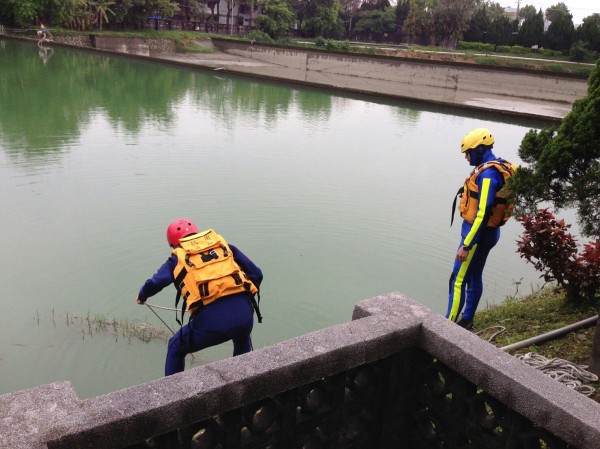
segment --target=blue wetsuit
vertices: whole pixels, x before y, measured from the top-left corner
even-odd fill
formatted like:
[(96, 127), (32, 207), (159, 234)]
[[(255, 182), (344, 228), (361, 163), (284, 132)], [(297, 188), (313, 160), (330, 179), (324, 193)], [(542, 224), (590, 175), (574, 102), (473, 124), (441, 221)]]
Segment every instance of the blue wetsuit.
[[(455, 260), (452, 273), (450, 279), (448, 307), (445, 317), (456, 322), (463, 307), (462, 319), (466, 321), (472, 321), (483, 291), (483, 272), (488, 255), (491, 250), (497, 243), (500, 237), (500, 227), (490, 228), (486, 226), (496, 194), (504, 185), (504, 179), (501, 173), (496, 169), (491, 167), (479, 174), (476, 180), (480, 198), (476, 217), (473, 224), (463, 220), (461, 231), (461, 239), (459, 247), (471, 247), (467, 259), (463, 262)], [(489, 149), (476, 165), (498, 159)]]
[[(185, 356), (190, 353), (231, 340), (234, 345), (233, 356), (249, 352), (252, 348), (250, 335), (253, 327), (253, 316), (252, 297), (250, 293), (243, 292), (225, 296), (197, 310), (193, 315), (190, 322), (182, 327), (169, 341), (165, 367), (165, 376), (183, 371), (185, 366)], [(174, 270), (177, 264), (177, 256), (172, 255), (140, 289), (138, 297), (143, 301), (159, 292), (174, 281)], [(262, 271), (252, 261), (233, 245), (229, 244), (234, 260), (258, 289), (263, 279)]]

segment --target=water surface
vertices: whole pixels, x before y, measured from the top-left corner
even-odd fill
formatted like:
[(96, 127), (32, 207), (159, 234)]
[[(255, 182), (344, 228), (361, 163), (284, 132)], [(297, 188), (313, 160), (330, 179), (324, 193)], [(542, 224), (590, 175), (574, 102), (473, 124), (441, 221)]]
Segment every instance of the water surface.
[[(449, 227), (452, 198), (470, 170), (458, 149), (462, 136), (474, 127), (489, 127), (496, 137), (496, 154), (518, 163), (517, 148), (526, 131), (544, 124), (371, 99), (231, 77), (57, 47), (44, 53), (34, 44), (0, 40), (0, 169), (1, 209), (0, 246), (3, 256), (0, 265), (0, 394), (58, 380), (70, 380), (81, 397), (89, 397), (163, 376), (165, 341), (141, 342), (130, 334), (87, 326), (86, 318), (148, 323), (165, 328), (148, 308), (134, 304), (139, 286), (170, 256), (164, 233), (169, 222), (180, 215), (189, 217), (202, 228), (214, 228), (253, 259), (265, 272), (261, 294), (264, 323), (255, 326), (254, 347), (258, 348), (337, 323), (348, 321), (357, 300), (399, 290), (439, 313), (445, 313), (449, 275), (459, 236), (459, 226)], [(498, 248), (489, 256), (482, 307), (516, 293), (526, 293), (539, 284), (536, 273), (514, 253), (521, 226), (509, 221)], [(194, 365), (230, 356), (231, 343), (197, 353)], [(154, 304), (172, 307), (175, 290), (170, 288), (150, 300)], [(174, 312), (160, 310), (160, 316), (176, 329)]]

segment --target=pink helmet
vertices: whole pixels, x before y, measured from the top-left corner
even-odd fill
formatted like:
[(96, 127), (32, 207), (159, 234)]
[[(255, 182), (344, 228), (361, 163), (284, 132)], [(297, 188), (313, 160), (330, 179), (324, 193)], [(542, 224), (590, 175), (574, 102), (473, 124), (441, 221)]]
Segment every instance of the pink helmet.
[(171, 223), (168, 227), (167, 232), (167, 241), (171, 247), (175, 247), (179, 244), (179, 240), (184, 237), (188, 235), (198, 233), (198, 229), (189, 219), (185, 218), (178, 218)]

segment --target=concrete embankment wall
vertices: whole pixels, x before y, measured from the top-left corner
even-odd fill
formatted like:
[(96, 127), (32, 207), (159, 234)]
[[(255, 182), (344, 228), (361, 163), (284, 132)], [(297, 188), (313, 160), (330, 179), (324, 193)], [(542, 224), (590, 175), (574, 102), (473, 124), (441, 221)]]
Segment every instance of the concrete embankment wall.
[(587, 87), (587, 76), (552, 74), (547, 72), (518, 70), (486, 67), (471, 64), (420, 60), (391, 56), (367, 56), (278, 47), (237, 42), (213, 38), (214, 44), (220, 51), (262, 63), (253, 65), (236, 67), (236, 71), (315, 85), (365, 93), (420, 101), (470, 109), (483, 109), (511, 114), (549, 119), (560, 119), (569, 112), (574, 101), (586, 95)]

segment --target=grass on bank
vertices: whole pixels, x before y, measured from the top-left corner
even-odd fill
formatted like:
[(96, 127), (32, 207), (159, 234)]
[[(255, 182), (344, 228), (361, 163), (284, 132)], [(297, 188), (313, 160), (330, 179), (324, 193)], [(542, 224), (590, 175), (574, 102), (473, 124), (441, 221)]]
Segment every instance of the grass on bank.
[[(473, 330), (483, 339), (488, 340), (492, 337), (491, 343), (498, 347), (502, 347), (511, 344), (575, 323), (598, 314), (597, 305), (586, 303), (575, 303), (571, 301), (566, 301), (564, 291), (558, 288), (545, 288), (523, 298), (510, 297), (501, 304), (492, 306), (477, 313), (475, 319), (475, 326)], [(525, 354), (531, 352), (539, 354), (549, 359), (556, 358), (563, 359), (578, 365), (589, 365), (595, 326), (591, 326), (571, 333), (563, 337), (527, 347), (511, 352), (512, 355)], [(588, 384), (597, 390), (590, 398), (600, 403), (600, 382)], [(499, 328), (494, 326), (503, 326), (506, 330), (494, 336)]]

